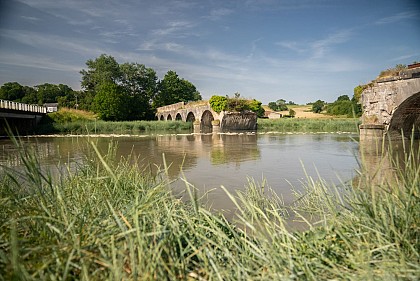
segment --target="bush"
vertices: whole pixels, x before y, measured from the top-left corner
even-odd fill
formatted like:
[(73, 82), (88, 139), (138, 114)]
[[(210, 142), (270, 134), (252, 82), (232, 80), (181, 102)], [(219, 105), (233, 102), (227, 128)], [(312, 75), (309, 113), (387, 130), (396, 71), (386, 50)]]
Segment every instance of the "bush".
[(219, 113), (222, 111), (226, 110), (227, 106), (227, 98), (223, 96), (218, 96), (214, 95), (210, 98), (209, 103), (211, 107), (215, 112)]

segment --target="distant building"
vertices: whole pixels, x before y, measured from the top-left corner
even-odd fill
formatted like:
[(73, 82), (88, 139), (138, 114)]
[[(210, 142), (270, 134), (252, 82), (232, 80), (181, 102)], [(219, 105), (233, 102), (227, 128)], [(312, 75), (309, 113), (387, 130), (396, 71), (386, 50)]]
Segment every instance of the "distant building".
[(50, 113), (58, 111), (58, 103), (45, 103), (44, 106), (45, 107), (47, 108), (47, 113)]
[(282, 114), (277, 112), (271, 112), (268, 114), (268, 118), (271, 119), (278, 119), (282, 117)]

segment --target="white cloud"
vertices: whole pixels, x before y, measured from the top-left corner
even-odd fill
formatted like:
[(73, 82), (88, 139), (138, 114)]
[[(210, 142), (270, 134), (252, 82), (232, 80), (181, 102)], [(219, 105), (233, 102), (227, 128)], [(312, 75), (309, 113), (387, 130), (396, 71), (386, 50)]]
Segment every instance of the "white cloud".
[(376, 21), (375, 24), (381, 25), (385, 24), (389, 24), (393, 23), (407, 19), (415, 18), (419, 16), (419, 13), (415, 11), (408, 11), (406, 12), (402, 12), (395, 15), (383, 18)]

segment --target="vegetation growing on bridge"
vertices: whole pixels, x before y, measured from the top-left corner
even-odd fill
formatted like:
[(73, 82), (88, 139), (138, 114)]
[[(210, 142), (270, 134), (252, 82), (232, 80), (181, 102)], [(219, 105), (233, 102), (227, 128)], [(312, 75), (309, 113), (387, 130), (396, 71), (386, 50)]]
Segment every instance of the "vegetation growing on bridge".
[[(211, 212), (197, 197), (193, 187), (186, 182), (185, 202), (174, 196), (164, 171), (156, 177), (136, 166), (137, 158), (118, 161), (115, 157), (115, 149), (111, 145), (107, 155), (101, 155), (93, 144), (84, 164), (62, 172), (58, 178), (50, 176), (31, 152), (21, 148), (21, 157), (24, 167), (20, 171), (6, 170), (6, 175), (2, 174), (0, 190), (0, 276), (5, 280), (37, 280), (41, 279), (66, 280), (309, 280), (416, 280), (420, 274), (420, 246), (419, 242), (420, 208), (420, 186), (418, 154), (407, 154), (405, 167), (399, 167), (396, 161), (395, 179), (379, 187), (370, 182), (369, 176), (362, 173), (353, 189), (348, 185), (335, 188), (328, 185), (324, 180), (308, 178), (303, 188), (296, 192), (296, 201), (287, 207), (265, 182), (259, 184), (250, 179), (247, 187), (236, 194), (227, 194), (237, 207), (237, 216), (230, 222), (223, 216)], [(291, 215), (308, 225), (306, 231), (292, 231), (287, 225), (287, 218)]]
[(249, 99), (241, 98), (239, 93), (236, 93), (234, 97), (232, 98), (228, 96), (222, 96), (214, 95), (210, 98), (209, 103), (212, 109), (216, 112), (220, 113), (221, 111), (225, 111), (240, 112), (248, 110), (256, 113), (258, 117), (264, 117), (264, 110), (261, 102), (254, 99)]

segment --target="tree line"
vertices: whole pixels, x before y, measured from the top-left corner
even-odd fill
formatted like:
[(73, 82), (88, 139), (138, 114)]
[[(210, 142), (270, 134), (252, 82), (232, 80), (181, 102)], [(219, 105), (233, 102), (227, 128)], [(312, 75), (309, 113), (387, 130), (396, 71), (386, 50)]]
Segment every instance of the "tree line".
[(142, 64), (134, 63), (124, 63), (120, 64), (110, 55), (103, 54), (93, 60), (89, 59), (86, 63), (87, 69), (83, 69), (79, 72), (82, 76), (81, 84), (82, 90), (77, 92), (67, 85), (60, 84), (58, 85), (46, 83), (32, 87), (21, 85), (16, 82), (9, 82), (0, 87), (0, 99), (8, 100), (30, 104), (42, 105), (46, 103), (57, 103), (61, 107), (75, 108), (95, 112), (100, 119), (110, 121), (133, 120), (150, 120), (154, 119), (155, 108), (174, 103), (201, 100), (201, 95), (192, 83), (178, 76), (175, 71), (169, 70), (162, 80), (158, 80), (156, 71)]

